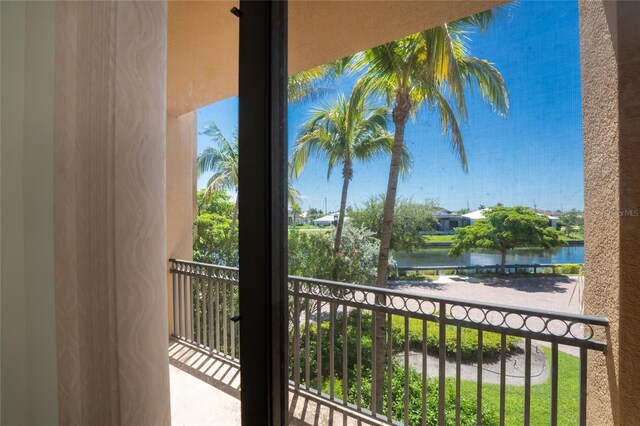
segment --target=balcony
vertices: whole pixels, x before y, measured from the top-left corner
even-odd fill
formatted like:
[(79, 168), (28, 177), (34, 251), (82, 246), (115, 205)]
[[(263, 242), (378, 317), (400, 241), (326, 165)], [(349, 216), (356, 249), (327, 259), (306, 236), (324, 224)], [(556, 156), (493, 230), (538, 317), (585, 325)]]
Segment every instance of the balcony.
[[(514, 418), (525, 424), (567, 424), (568, 419), (586, 425), (588, 351), (606, 351), (606, 343), (595, 338), (603, 335), (608, 322), (605, 318), (429, 296), (401, 291), (290, 276), (288, 286), (289, 297), (290, 417), (305, 424), (328, 424), (329, 420), (370, 424), (468, 424), (472, 415), (474, 424), (513, 424)], [(216, 409), (210, 419), (239, 417), (240, 369), (239, 325), (232, 319), (238, 312), (238, 269), (171, 259), (174, 309), (174, 333), (170, 350), (173, 382), (172, 395), (196, 392), (190, 403), (198, 408), (191, 414)], [(202, 386), (202, 381), (210, 385), (207, 391), (190, 390), (189, 386)], [(180, 376), (184, 371), (191, 375), (188, 379)]]

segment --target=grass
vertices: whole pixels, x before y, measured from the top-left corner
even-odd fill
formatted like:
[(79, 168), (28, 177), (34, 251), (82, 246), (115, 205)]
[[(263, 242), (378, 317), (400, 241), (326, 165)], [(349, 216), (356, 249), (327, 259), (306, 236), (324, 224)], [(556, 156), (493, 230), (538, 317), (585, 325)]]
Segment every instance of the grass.
[[(503, 278), (508, 277), (509, 279), (518, 278), (525, 278), (546, 277), (555, 276), (559, 277), (568, 276), (578, 276), (581, 272), (581, 264), (562, 264), (554, 267), (538, 268), (535, 274), (531, 272), (519, 270), (517, 274), (511, 269), (509, 273), (505, 275), (500, 273), (490, 272), (486, 270), (476, 274), (473, 269), (459, 270), (457, 275), (485, 278)], [(438, 271), (434, 270), (423, 270), (407, 271), (401, 272), (399, 276), (393, 279), (396, 281), (409, 281), (413, 282), (420, 281), (434, 281), (438, 279), (440, 271), (445, 275), (451, 275), (456, 274), (456, 270), (444, 268)]]
[[(321, 227), (314, 225), (300, 225), (298, 226), (289, 226), (289, 230), (294, 228), (302, 232), (329, 232), (333, 227)], [(453, 242), (454, 235), (424, 235), (423, 237), (424, 241), (428, 243), (449, 242)], [(561, 234), (561, 239), (564, 241), (579, 240), (583, 240), (584, 238), (583, 234), (573, 233), (570, 238), (564, 234)]]
[[(558, 403), (558, 425), (578, 425), (579, 405), (579, 358), (560, 351), (558, 360), (559, 368)], [(550, 425), (550, 403), (551, 381), (549, 377), (545, 382), (531, 387), (531, 425)], [(506, 401), (505, 424), (510, 425), (523, 424), (524, 402), (524, 386), (506, 386)], [(500, 387), (496, 384), (483, 384), (483, 406), (498, 412), (500, 397)], [(476, 391), (476, 382), (468, 381), (461, 381), (461, 394), (475, 399)], [(548, 367), (551, 363), (551, 349), (543, 347)]]
[[(579, 416), (579, 358), (559, 351), (558, 368), (558, 425), (569, 426), (578, 424)], [(530, 425), (535, 426), (550, 425), (550, 400), (551, 382), (550, 375), (544, 383), (531, 386), (531, 398)], [(505, 425), (524, 424), (524, 386), (508, 385), (505, 392)], [(487, 426), (498, 425), (500, 401), (500, 385), (484, 383), (482, 387), (483, 411), (487, 417), (483, 424)], [(465, 406), (467, 413), (463, 415), (463, 424), (475, 424), (475, 407), (477, 383), (464, 379), (461, 383), (461, 400)], [(414, 418), (410, 425), (419, 424), (419, 413), (421, 409), (421, 396), (420, 375), (412, 369), (410, 391), (410, 409)], [(429, 379), (428, 392), (428, 410), (431, 420), (427, 424), (435, 424), (434, 420), (437, 412), (437, 384), (435, 379)], [(394, 386), (393, 394), (394, 404), (394, 418), (400, 421), (404, 395), (402, 386)], [(446, 381), (448, 420), (452, 420), (453, 410), (451, 398), (455, 391), (455, 378), (449, 377)], [(367, 407), (369, 402), (368, 396), (371, 390), (370, 371), (363, 376), (362, 386), (363, 400)], [(402, 384), (404, 380), (404, 370), (395, 369), (394, 380)], [(336, 377), (335, 383), (336, 395), (342, 395), (342, 381)], [(551, 349), (542, 347), (546, 357), (548, 367), (551, 363)], [(329, 380), (324, 377), (323, 386), (325, 393), (329, 392)], [(350, 399), (354, 400), (354, 389), (350, 389)], [(354, 386), (352, 380), (349, 388)]]
[[(579, 359), (569, 354), (558, 351), (558, 425), (574, 425), (578, 424), (579, 408)], [(399, 365), (393, 369), (394, 392), (393, 390), (394, 417), (402, 419), (404, 392), (404, 377), (408, 372), (410, 387), (410, 409), (413, 413), (414, 420), (409, 425), (419, 424), (415, 417), (420, 417), (421, 407), (421, 375), (412, 368), (407, 372)], [(544, 383), (531, 386), (531, 425), (550, 425), (551, 377), (550, 372)], [(523, 424), (524, 412), (524, 386), (511, 385), (506, 387), (505, 424), (511, 425)], [(484, 425), (491, 426), (498, 424), (500, 400), (500, 385), (484, 383), (482, 387)], [(463, 424), (475, 424), (475, 404), (477, 388), (476, 382), (471, 380), (463, 381), (461, 383), (461, 395), (468, 419)], [(371, 330), (371, 316), (362, 315), (362, 365), (366, 368), (371, 365), (372, 341), (369, 337)], [(463, 359), (475, 359), (477, 351), (477, 332), (472, 329), (463, 329), (461, 344)], [(500, 348), (500, 336), (494, 333), (484, 332), (483, 351), (486, 361), (496, 358)], [(422, 322), (410, 318), (408, 334), (410, 348), (419, 352), (422, 348)], [(404, 346), (404, 318), (392, 317), (393, 352), (397, 354)], [(329, 357), (329, 326), (324, 321), (322, 325), (323, 334), (322, 343), (323, 374), (322, 389), (329, 385), (327, 361)], [(427, 330), (427, 340), (431, 350), (438, 346), (438, 327), (429, 326)], [(455, 333), (448, 326), (447, 335), (447, 356), (455, 354)], [(315, 360), (317, 356), (315, 350), (316, 335), (313, 329), (310, 336), (311, 350), (311, 371), (316, 371)], [(446, 381), (448, 399), (447, 410), (451, 411), (450, 393), (455, 391), (455, 378), (449, 377)], [(364, 395), (370, 395), (370, 371), (363, 375), (361, 389)], [(355, 387), (354, 370), (349, 367), (349, 397), (354, 401)], [(508, 350), (513, 350), (521, 339), (513, 336), (507, 336)], [(342, 370), (342, 353), (337, 349), (335, 363), (336, 372)], [(551, 349), (542, 345), (548, 370), (551, 365)], [(435, 379), (430, 379), (429, 391), (434, 399), (437, 392), (437, 384)], [(356, 344), (352, 324), (349, 328), (349, 347), (353, 348)], [(342, 377), (336, 376), (336, 394), (341, 395)], [(431, 401), (428, 406), (431, 414), (437, 412), (437, 402)], [(342, 340), (336, 335), (336, 348), (342, 348)], [(337, 319), (336, 328), (341, 331), (341, 319)], [(356, 360), (350, 358), (349, 365), (354, 367)], [(364, 396), (365, 406), (367, 406), (368, 396)], [(316, 386), (314, 376), (312, 386)], [(350, 314), (349, 319), (355, 318)]]
[(333, 228), (331, 227), (321, 227), (314, 225), (300, 225), (298, 226), (289, 226), (289, 232), (295, 229), (301, 233), (327, 233), (331, 232)]
[[(416, 274), (412, 275), (404, 273), (404, 274), (393, 277), (392, 281), (398, 282), (407, 281), (412, 283), (421, 282), (431, 282), (439, 280), (439, 276), (434, 274), (428, 275)], [(420, 270), (416, 272), (421, 272)]]
[(563, 241), (580, 240), (584, 240), (584, 233), (580, 232), (575, 232), (577, 233), (573, 233), (569, 236), (563, 233), (561, 233), (561, 238)]
[[(428, 243), (437, 242), (452, 242), (454, 238), (454, 235), (423, 235), (424, 241)], [(576, 241), (584, 240), (584, 235), (581, 233), (574, 233), (568, 236), (561, 232), (560, 237), (562, 241), (571, 241), (578, 240)]]
[(424, 238), (426, 242), (452, 242), (454, 237), (454, 235), (424, 235), (423, 238)]
[[(476, 358), (478, 349), (478, 331), (467, 327), (461, 329), (461, 354), (463, 360), (472, 360)], [(413, 350), (421, 351), (423, 340), (423, 321), (415, 318), (410, 318), (408, 322), (408, 326), (409, 347)], [(490, 359), (499, 357), (501, 345), (501, 338), (500, 334), (486, 331), (483, 335), (483, 353), (486, 359)], [(396, 349), (404, 347), (405, 337), (405, 318), (395, 315), (392, 319), (392, 328), (394, 339), (394, 348)], [(436, 354), (439, 346), (439, 327), (431, 325), (427, 327), (427, 347)], [(455, 356), (456, 352), (456, 327), (452, 325), (447, 325), (446, 340), (446, 351), (448, 356)], [(516, 350), (518, 343), (523, 339), (513, 336), (507, 336), (507, 353)], [(438, 315), (437, 311), (433, 314)]]

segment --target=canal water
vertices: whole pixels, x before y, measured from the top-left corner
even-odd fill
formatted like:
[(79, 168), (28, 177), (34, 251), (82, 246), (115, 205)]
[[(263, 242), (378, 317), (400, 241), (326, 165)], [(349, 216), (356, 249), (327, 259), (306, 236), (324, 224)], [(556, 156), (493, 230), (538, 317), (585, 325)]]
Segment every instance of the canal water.
[[(449, 248), (431, 248), (412, 252), (394, 252), (393, 256), (399, 267), (434, 266), (453, 266), (458, 265), (463, 266), (501, 263), (501, 257), (499, 253), (479, 249), (454, 257), (448, 255)], [(584, 263), (584, 246), (564, 246), (552, 249), (532, 248), (519, 248), (511, 250), (507, 253), (506, 264), (529, 264), (533, 263), (546, 264), (575, 263)]]

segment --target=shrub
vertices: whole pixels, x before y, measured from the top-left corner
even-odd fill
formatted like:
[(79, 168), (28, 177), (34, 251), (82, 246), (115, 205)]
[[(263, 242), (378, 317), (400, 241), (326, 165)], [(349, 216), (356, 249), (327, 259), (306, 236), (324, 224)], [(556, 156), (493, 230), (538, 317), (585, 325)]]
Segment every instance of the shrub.
[[(426, 247), (426, 242), (423, 233), (430, 231), (439, 223), (434, 216), (437, 210), (436, 203), (430, 199), (422, 203), (415, 202), (410, 199), (399, 197), (396, 201), (390, 248), (397, 251), (411, 251)], [(374, 232), (377, 238), (380, 237), (385, 199), (385, 193), (368, 198), (362, 206), (349, 210), (349, 217), (352, 225), (360, 227), (364, 227)]]
[(234, 234), (230, 232), (231, 219), (235, 203), (229, 202), (229, 196), (223, 191), (214, 191), (206, 203), (203, 200), (204, 190), (199, 190), (198, 195), (198, 214), (194, 224), (193, 257), (195, 261), (234, 267), (238, 267), (238, 221)]
[[(342, 235), (340, 251), (334, 259), (333, 252), (335, 237), (335, 230), (331, 233), (305, 233), (293, 228), (289, 233), (289, 243), (288, 262), (289, 274), (319, 279), (331, 279), (334, 262), (336, 262), (338, 272), (337, 281), (367, 285), (375, 283), (379, 248), (379, 240), (374, 237), (374, 233), (366, 229), (345, 225)], [(389, 262), (389, 271), (395, 271), (395, 261), (390, 257)]]
[(331, 243), (324, 233), (303, 233), (296, 229), (292, 229), (289, 233), (288, 242), (288, 271), (290, 275), (302, 276), (321, 279), (329, 279), (331, 275), (332, 256), (331, 249)]
[(197, 217), (195, 225), (196, 231), (193, 244), (193, 256), (195, 261), (233, 267), (238, 267), (238, 231), (231, 234), (230, 229), (231, 220), (224, 216), (214, 213), (200, 212)]
[(561, 274), (578, 274), (581, 272), (582, 266), (579, 264), (562, 264), (564, 265), (559, 265), (553, 268)]
[[(469, 328), (461, 328), (461, 356), (464, 361), (476, 360), (478, 351), (478, 330)], [(491, 359), (499, 357), (501, 348), (501, 335), (493, 332), (483, 332), (483, 357)], [(421, 351), (423, 339), (423, 321), (415, 318), (409, 318), (409, 347), (413, 350)], [(392, 318), (392, 327), (394, 348), (396, 344), (399, 351), (405, 346), (405, 317), (396, 316)], [(427, 353), (438, 354), (439, 346), (439, 323), (430, 323), (427, 328)], [(456, 356), (456, 327), (452, 325), (446, 325), (446, 350), (447, 356)], [(506, 352), (514, 351), (521, 339), (513, 336), (506, 336)]]
[[(398, 364), (393, 366), (392, 387), (392, 418), (397, 421), (404, 421), (404, 405), (405, 391), (404, 387), (405, 377), (408, 373), (408, 426), (422, 425), (422, 394), (423, 390), (421, 374), (411, 367), (407, 372), (403, 366)], [(438, 422), (438, 386), (437, 379), (428, 379), (426, 383), (426, 413), (425, 424), (429, 426), (436, 426)], [(455, 404), (456, 400), (454, 379), (450, 378), (445, 381), (445, 425), (455, 425)], [(475, 400), (461, 395), (460, 402), (460, 426), (471, 426), (477, 424), (476, 416), (477, 410)], [(370, 407), (371, 385), (371, 375), (368, 371), (363, 373), (362, 382), (360, 387), (364, 407)], [(481, 424), (488, 426), (499, 424), (497, 413), (485, 405), (482, 410), (481, 417)], [(387, 412), (388, 377), (385, 371), (383, 398), (383, 413)], [(355, 402), (357, 395), (357, 382), (349, 382), (349, 399)], [(336, 391), (336, 396), (341, 394)]]
[[(343, 317), (335, 318), (334, 369), (334, 395), (338, 398), (342, 398), (343, 386), (345, 379), (347, 383), (349, 401), (355, 404), (357, 396), (357, 357), (356, 344), (361, 344), (361, 364), (362, 368), (361, 391), (363, 407), (370, 407), (371, 375), (373, 344), (371, 336), (372, 326), (372, 314), (363, 313), (361, 319), (362, 333), (359, 341), (357, 334), (357, 313), (353, 310), (347, 317), (347, 378), (343, 377)], [(403, 365), (394, 361), (392, 383), (392, 413), (395, 420), (402, 421), (404, 413), (404, 386), (405, 374), (409, 374), (409, 425), (419, 425), (422, 421), (422, 387), (421, 374), (411, 367), (406, 373)], [(330, 345), (330, 322), (324, 319), (321, 324), (321, 385), (317, 384), (317, 347), (318, 325), (312, 321), (309, 326), (309, 364), (310, 376), (309, 385), (314, 388), (320, 387), (325, 394), (330, 394), (330, 373), (329, 369)], [(428, 379), (427, 384), (427, 417), (425, 421), (427, 425), (437, 425), (438, 387), (436, 379)], [(463, 328), (461, 334), (461, 352), (463, 360), (475, 360), (478, 351), (476, 330)], [(393, 317), (391, 330), (393, 353), (404, 351), (405, 337), (405, 321), (403, 317)], [(446, 380), (446, 425), (455, 425), (455, 381), (451, 378)], [(483, 355), (488, 358), (499, 356), (501, 339), (499, 334), (486, 331), (483, 335)], [(417, 319), (409, 319), (408, 338), (411, 350), (422, 351), (422, 321)], [(461, 396), (461, 425), (476, 425), (476, 402)], [(437, 323), (430, 323), (427, 329), (428, 352), (438, 354), (439, 328)], [(456, 327), (447, 325), (446, 342), (446, 354), (454, 357), (456, 349)], [(306, 361), (305, 333), (303, 325), (301, 332), (300, 365), (302, 382), (305, 383)], [(492, 425), (497, 424), (496, 412), (483, 407), (482, 418), (482, 425)], [(507, 351), (515, 350), (520, 339), (509, 335), (507, 339)], [(383, 412), (387, 411), (387, 378), (385, 370), (384, 401)], [(290, 368), (293, 368), (293, 358), (290, 358)]]
[[(422, 425), (422, 379), (421, 374), (411, 367), (406, 372), (404, 366), (398, 363), (394, 363), (392, 381), (392, 419), (401, 423), (404, 419), (404, 399), (405, 395), (404, 384), (406, 374), (408, 374), (408, 411), (409, 419), (408, 426)], [(429, 378), (426, 382), (426, 413), (425, 424), (429, 426), (438, 426), (438, 379)], [(460, 401), (460, 426), (473, 426), (477, 425), (476, 415), (477, 411), (476, 401), (461, 394)], [(447, 378), (445, 382), (445, 425), (455, 425), (455, 379)], [(363, 408), (371, 409), (371, 398), (372, 376), (370, 369), (363, 369), (359, 388)], [(498, 424), (498, 417), (496, 412), (487, 406), (483, 406), (481, 417), (481, 425), (492, 426)], [(347, 397), (349, 402), (356, 403), (358, 395), (358, 384), (356, 378), (349, 376), (347, 383)], [(334, 377), (334, 396), (339, 399), (343, 399), (343, 391), (344, 381), (338, 377)], [(388, 374), (385, 370), (383, 390), (383, 413), (387, 414), (388, 404)], [(327, 377), (323, 377), (321, 389), (324, 394), (330, 395), (331, 389), (331, 382)], [(317, 378), (313, 377), (310, 381), (313, 388), (317, 388)]]
[[(347, 330), (347, 358), (349, 379), (355, 379), (355, 366), (357, 362), (357, 353), (355, 348), (358, 343), (357, 334), (357, 313), (353, 311), (348, 315)], [(362, 329), (360, 342), (362, 349), (362, 367), (366, 368), (371, 365), (373, 348), (372, 339), (372, 315), (363, 312), (361, 322)], [(468, 328), (461, 328), (461, 356), (464, 361), (474, 361), (478, 355), (477, 330)], [(343, 317), (338, 317), (335, 321), (334, 368), (338, 378), (342, 378), (343, 344)], [(501, 348), (501, 334), (490, 332), (483, 332), (483, 356), (486, 360), (499, 357)], [(322, 377), (328, 377), (329, 373), (330, 341), (330, 322), (325, 320), (321, 324)], [(392, 317), (392, 338), (393, 354), (404, 351), (405, 337), (405, 320), (402, 316)], [(422, 352), (423, 335), (422, 320), (409, 318), (409, 346), (411, 350)], [(312, 376), (317, 372), (317, 323), (311, 322), (309, 326), (309, 365)], [(439, 352), (439, 327), (437, 323), (429, 323), (427, 329), (427, 352), (437, 356)], [(456, 327), (448, 324), (446, 335), (446, 355), (452, 357), (456, 355)], [(300, 353), (302, 372), (306, 369), (305, 329), (301, 326), (301, 344)], [(517, 350), (520, 338), (512, 336), (507, 336), (506, 343), (507, 352)]]

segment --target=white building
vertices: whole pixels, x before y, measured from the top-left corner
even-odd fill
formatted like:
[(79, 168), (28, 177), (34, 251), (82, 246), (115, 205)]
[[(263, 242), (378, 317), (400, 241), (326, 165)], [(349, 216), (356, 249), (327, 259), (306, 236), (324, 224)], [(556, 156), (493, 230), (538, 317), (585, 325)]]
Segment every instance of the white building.
[(470, 224), (472, 224), (477, 220), (486, 218), (485, 217), (483, 213), (489, 209), (480, 209), (482, 210), (478, 210), (468, 213), (462, 215), (462, 216), (467, 218), (470, 220)]
[[(337, 212), (335, 213), (330, 213), (326, 215), (314, 220), (313, 223), (318, 226), (336, 226), (338, 222), (339, 217), (339, 213)], [(346, 222), (348, 218), (346, 216), (345, 218), (345, 222)]]
[[(477, 220), (485, 218), (484, 213), (485, 211), (490, 210), (486, 208), (478, 210), (462, 215), (463, 216), (469, 219), (471, 224), (473, 224)], [(549, 226), (553, 228), (553, 229), (557, 229), (557, 226), (559, 218), (555, 216), (548, 215), (540, 213), (535, 213), (539, 215), (547, 217), (549, 220)]]

